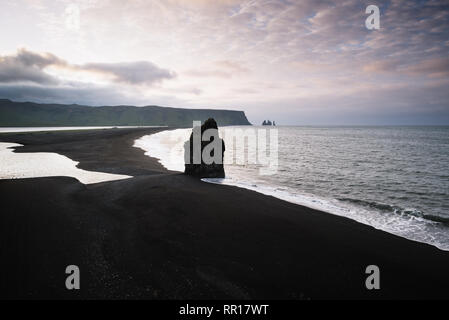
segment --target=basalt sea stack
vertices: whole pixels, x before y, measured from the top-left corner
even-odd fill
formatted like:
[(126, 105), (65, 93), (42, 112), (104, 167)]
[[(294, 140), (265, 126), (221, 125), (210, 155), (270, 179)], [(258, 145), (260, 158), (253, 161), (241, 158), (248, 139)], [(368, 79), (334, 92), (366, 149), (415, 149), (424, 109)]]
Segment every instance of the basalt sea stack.
[[(185, 152), (185, 174), (201, 178), (224, 178), (225, 176), (223, 160), (225, 149), (225, 145), (223, 140), (219, 138), (218, 131), (218, 127), (216, 121), (212, 118), (208, 118), (200, 128), (198, 127), (194, 128), (189, 140), (184, 144)], [(206, 154), (215, 160), (210, 164), (203, 156), (203, 151), (207, 146)], [(197, 135), (195, 140), (194, 134), (195, 130), (200, 130), (200, 135)], [(214, 141), (214, 136), (220, 140), (221, 144)], [(194, 143), (198, 143), (198, 147), (194, 148)], [(195, 159), (194, 154), (196, 150), (197, 156)], [(200, 145), (201, 157), (199, 153), (199, 147)]]

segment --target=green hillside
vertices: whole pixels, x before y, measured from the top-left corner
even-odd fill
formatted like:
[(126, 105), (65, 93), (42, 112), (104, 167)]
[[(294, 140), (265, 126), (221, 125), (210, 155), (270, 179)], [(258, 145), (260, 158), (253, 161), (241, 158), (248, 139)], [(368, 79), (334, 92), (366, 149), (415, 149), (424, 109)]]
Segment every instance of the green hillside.
[(139, 107), (131, 106), (107, 106), (95, 107), (76, 105), (48, 104), (40, 104), (28, 102), (15, 102), (8, 100), (0, 99), (0, 127), (45, 126), (160, 126), (192, 127), (192, 120), (198, 120), (203, 121), (210, 117), (214, 118), (217, 122), (219, 126), (234, 125), (250, 125), (243, 111), (202, 109), (187, 109), (152, 106)]

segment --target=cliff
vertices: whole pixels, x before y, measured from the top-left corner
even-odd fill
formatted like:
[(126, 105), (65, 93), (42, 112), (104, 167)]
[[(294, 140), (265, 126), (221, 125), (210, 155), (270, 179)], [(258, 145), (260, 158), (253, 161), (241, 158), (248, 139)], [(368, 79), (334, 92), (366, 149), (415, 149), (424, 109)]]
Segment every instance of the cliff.
[(163, 126), (192, 127), (192, 120), (198, 120), (202, 122), (211, 117), (215, 118), (219, 126), (236, 125), (250, 125), (243, 111), (206, 109), (188, 109), (153, 106), (138, 107), (132, 106), (108, 106), (94, 107), (78, 105), (48, 104), (40, 104), (28, 102), (15, 102), (8, 100), (0, 99), (0, 127), (46, 126)]

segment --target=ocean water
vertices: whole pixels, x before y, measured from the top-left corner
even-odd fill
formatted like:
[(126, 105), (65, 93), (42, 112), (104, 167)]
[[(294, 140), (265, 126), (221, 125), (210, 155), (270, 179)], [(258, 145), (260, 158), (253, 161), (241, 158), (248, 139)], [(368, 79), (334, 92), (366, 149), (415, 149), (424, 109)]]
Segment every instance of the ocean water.
[[(411, 127), (275, 127), (278, 131), (278, 171), (272, 175), (259, 175), (259, 165), (246, 163), (242, 165), (232, 164), (225, 165), (226, 179), (205, 179), (206, 182), (229, 184), (274, 196), (284, 200), (343, 216), (405, 238), (433, 245), (444, 250), (449, 250), (449, 127)], [(183, 142), (188, 138), (191, 129), (171, 130), (144, 137), (136, 141), (136, 146), (145, 150), (148, 155), (158, 158), (167, 169), (183, 171)]]

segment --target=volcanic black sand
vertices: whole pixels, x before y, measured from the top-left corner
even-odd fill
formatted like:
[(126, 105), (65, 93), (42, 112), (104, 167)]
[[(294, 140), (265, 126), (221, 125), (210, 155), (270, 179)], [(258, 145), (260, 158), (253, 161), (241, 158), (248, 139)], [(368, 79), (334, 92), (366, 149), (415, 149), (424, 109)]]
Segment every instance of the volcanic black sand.
[[(247, 299), (388, 298), (449, 298), (449, 253), (430, 246), (406, 240), (346, 219), (238, 188), (205, 183), (179, 173), (169, 172), (139, 149), (132, 147), (134, 139), (163, 129), (138, 128), (84, 131), (12, 134), (0, 134), (0, 142), (12, 142), (24, 144), (17, 152), (57, 152), (79, 162), (82, 169), (133, 175), (132, 179), (88, 185), (83, 185), (73, 178), (63, 177), (14, 180), (0, 180), (0, 298), (65, 298), (219, 299), (224, 298)], [(65, 267), (72, 264), (79, 266), (81, 271), (81, 291), (65, 289)], [(365, 286), (365, 267), (373, 264), (379, 266), (381, 274), (381, 289), (368, 291)]]

